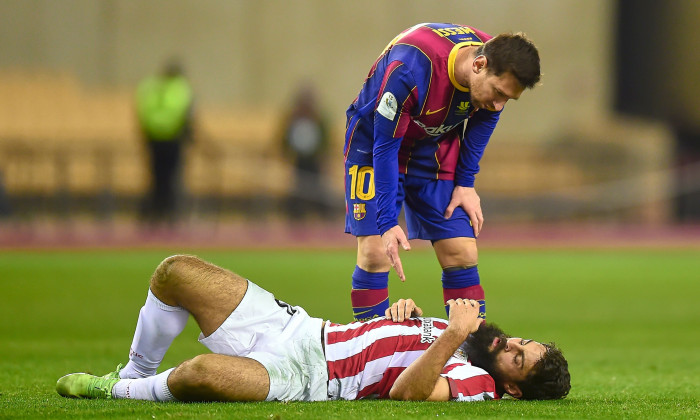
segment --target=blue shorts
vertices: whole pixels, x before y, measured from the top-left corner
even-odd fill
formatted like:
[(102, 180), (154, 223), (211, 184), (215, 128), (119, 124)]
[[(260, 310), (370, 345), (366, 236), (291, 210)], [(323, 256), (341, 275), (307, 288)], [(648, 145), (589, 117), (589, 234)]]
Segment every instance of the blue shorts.
[[(455, 184), (453, 180), (437, 180), (407, 176), (400, 173), (398, 186), (396, 208), (399, 212), (403, 204), (407, 228), (408, 239), (436, 240), (458, 237), (475, 237), (469, 218), (462, 208), (456, 208), (450, 219), (445, 219), (443, 215), (450, 201)], [(373, 181), (373, 167), (364, 166), (350, 176), (349, 169), (352, 163), (346, 163), (345, 197), (346, 203), (346, 215), (345, 232), (357, 236), (379, 235), (377, 224), (377, 207), (374, 186), (369, 183)]]

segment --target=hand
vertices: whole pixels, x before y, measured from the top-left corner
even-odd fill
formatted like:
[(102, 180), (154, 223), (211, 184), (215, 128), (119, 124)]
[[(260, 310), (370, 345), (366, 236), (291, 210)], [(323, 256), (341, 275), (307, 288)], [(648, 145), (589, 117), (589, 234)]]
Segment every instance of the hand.
[(392, 266), (396, 271), (401, 281), (405, 281), (405, 276), (399, 255), (398, 248), (399, 244), (405, 251), (410, 251), (411, 247), (409, 242), (405, 234), (398, 224), (387, 231), (382, 236), (382, 240), (385, 248), (386, 254)]
[(444, 216), (447, 220), (452, 216), (453, 212), (457, 207), (461, 207), (469, 217), (476, 237), (480, 234), (484, 221), (482, 210), (480, 204), (480, 199), (474, 188), (457, 186), (453, 190), (451, 200), (445, 212)]
[(415, 302), (411, 299), (399, 299), (398, 301), (392, 304), (390, 308), (385, 311), (385, 316), (387, 319), (391, 319), (395, 322), (401, 322), (408, 318), (413, 317), (418, 317), (423, 315), (423, 311), (420, 307), (416, 306)]
[(477, 331), (482, 322), (482, 318), (478, 318), (480, 307), (479, 302), (475, 300), (463, 299), (451, 299), (446, 302), (449, 306), (449, 323), (448, 328), (456, 332), (461, 336), (463, 341), (471, 333)]

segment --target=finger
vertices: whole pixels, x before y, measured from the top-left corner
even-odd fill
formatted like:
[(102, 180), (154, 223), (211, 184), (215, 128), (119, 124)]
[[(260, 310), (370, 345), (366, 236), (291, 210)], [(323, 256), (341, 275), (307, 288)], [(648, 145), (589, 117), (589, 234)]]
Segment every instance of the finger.
[(476, 212), (471, 211), (473, 212), (469, 212), (470, 223), (474, 231), (475, 238), (479, 236), (480, 230), (480, 225)]
[(451, 200), (444, 214), (444, 218), (447, 219), (448, 219), (452, 216), (453, 212), (457, 206), (458, 204), (457, 202), (453, 200), (452, 202)]
[(484, 222), (485, 220), (482, 212), (478, 212), (477, 215), (479, 228), (479, 232), (481, 232), (483, 229)]
[(412, 314), (415, 307), (414, 303), (411, 299), (407, 299), (405, 303), (404, 311), (403, 316), (404, 314), (404, 319), (406, 319), (410, 318)]
[(405, 277), (402, 266), (398, 251), (395, 247), (391, 246), (386, 250), (386, 255), (388, 256), (391, 265), (395, 270), (401, 281), (405, 281)]
[(393, 311), (392, 312), (392, 320), (395, 322), (401, 322), (403, 317), (403, 313), (405, 305), (405, 300), (403, 299), (399, 299), (392, 307)]
[(393, 321), (396, 317), (398, 302), (394, 302), (390, 307), (385, 310), (385, 315), (387, 319), (392, 319)]
[(410, 251), (411, 247), (410, 243), (407, 239), (403, 238), (402, 237), (399, 241), (403, 249), (407, 251)]
[(400, 316), (400, 321), (402, 321), (409, 318), (412, 310), (413, 305), (411, 299), (402, 299), (399, 301), (402, 301), (403, 305), (399, 306)]
[(449, 312), (451, 316), (454, 310), (459, 306), (459, 299), (451, 299), (446, 302), (446, 303), (449, 307)]
[(398, 251), (394, 248), (389, 246), (386, 250), (386, 254), (389, 260), (392, 267), (394, 267), (396, 259), (398, 259)]
[(423, 315), (423, 311), (422, 308), (416, 306), (413, 310), (413, 314), (418, 317), (422, 316)]
[(397, 321), (398, 305), (398, 303), (395, 303), (391, 306), (390, 311), (390, 318), (395, 322)]
[(393, 263), (393, 266), (398, 276), (403, 283), (406, 279), (400, 258), (399, 258), (397, 254), (396, 258)]
[(459, 307), (469, 308), (469, 301), (466, 299), (459, 298), (455, 300), (454, 306)]

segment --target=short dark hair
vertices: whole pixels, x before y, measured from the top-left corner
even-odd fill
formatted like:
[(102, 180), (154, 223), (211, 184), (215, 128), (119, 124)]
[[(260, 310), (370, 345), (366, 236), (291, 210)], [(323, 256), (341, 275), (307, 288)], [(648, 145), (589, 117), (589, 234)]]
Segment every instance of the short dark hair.
[(518, 384), (522, 393), (520, 399), (529, 400), (547, 400), (564, 398), (570, 390), (570, 375), (568, 369), (568, 363), (560, 350), (552, 343), (544, 344), (546, 348), (545, 354), (534, 366), (531, 372), (525, 380)]
[(522, 33), (503, 33), (491, 39), (479, 47), (476, 52), (476, 56), (483, 55), (487, 58), (487, 70), (497, 76), (507, 72), (512, 74), (524, 88), (533, 88), (540, 80), (541, 75), (540, 70), (540, 60), (538, 51), (534, 44)]

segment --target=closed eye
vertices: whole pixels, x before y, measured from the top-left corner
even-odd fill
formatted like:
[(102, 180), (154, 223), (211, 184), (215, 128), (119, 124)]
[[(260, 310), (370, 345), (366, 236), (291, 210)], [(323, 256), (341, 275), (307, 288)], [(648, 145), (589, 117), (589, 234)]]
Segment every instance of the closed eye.
[(515, 366), (519, 367), (520, 371), (524, 369), (524, 356), (523, 352), (519, 352), (513, 359), (513, 362)]
[(504, 92), (497, 88), (494, 88), (495, 94), (499, 97), (503, 98), (507, 100), (514, 99), (512, 100), (517, 100), (517, 98), (513, 98), (505, 94)]

